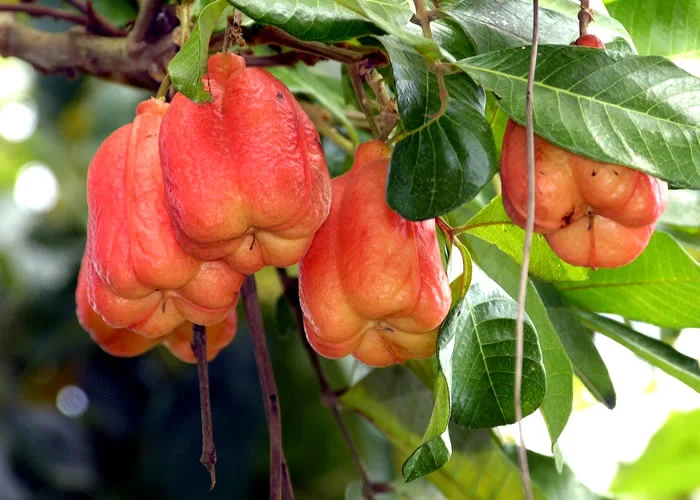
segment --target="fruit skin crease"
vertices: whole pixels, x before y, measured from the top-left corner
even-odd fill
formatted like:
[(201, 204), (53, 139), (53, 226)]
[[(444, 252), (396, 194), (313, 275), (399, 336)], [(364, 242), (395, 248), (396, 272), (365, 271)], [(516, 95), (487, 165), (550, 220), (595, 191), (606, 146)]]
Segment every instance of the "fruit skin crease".
[[(76, 312), (80, 324), (90, 335), (93, 340), (108, 354), (119, 357), (132, 357), (140, 355), (163, 343), (178, 359), (188, 363), (196, 362), (190, 346), (192, 335), (193, 324), (189, 322), (182, 323), (170, 333), (160, 338), (150, 338), (136, 333), (126, 328), (115, 328), (107, 324), (98, 313), (93, 310), (88, 301), (87, 288), (87, 271), (89, 264), (85, 253), (81, 264), (76, 291)], [(235, 308), (224, 321), (207, 328), (207, 358), (211, 361), (234, 337), (237, 325)]]
[[(563, 260), (574, 265), (596, 268), (616, 268), (632, 262), (646, 247), (653, 233), (655, 224), (667, 205), (668, 187), (666, 183), (645, 173), (620, 165), (602, 163), (579, 156), (554, 145), (535, 135), (535, 185), (536, 193), (534, 229), (543, 235), (554, 252)], [(527, 153), (525, 128), (509, 120), (504, 137), (501, 164), (502, 191), (504, 208), (514, 222), (524, 228), (526, 224), (527, 202)], [(602, 49), (604, 44), (594, 35), (584, 35), (573, 44)]]
[(161, 339), (188, 322), (209, 326), (228, 321), (235, 307), (243, 277), (221, 261), (203, 262), (186, 255), (178, 244), (166, 209), (158, 147), (158, 135), (162, 117), (168, 105), (156, 98), (139, 104), (134, 122), (117, 130), (102, 144), (90, 165), (88, 176), (88, 226), (86, 252), (81, 273), (85, 282), (85, 291), (90, 308), (110, 327), (119, 331), (130, 331), (149, 338)]
[(299, 265), (300, 298), (307, 338), (316, 351), (325, 357), (338, 358), (351, 354), (366, 365), (379, 367), (432, 356), (436, 348), (437, 329), (448, 313), (451, 299), (448, 279), (442, 265), (433, 220), (418, 222), (407, 221), (389, 208), (385, 200), (386, 179), (391, 150), (380, 141), (370, 141), (359, 146), (351, 172), (332, 180), (333, 200), (330, 215), (318, 231), (308, 252)]
[(214, 100), (210, 103), (196, 104), (180, 94), (176, 95), (163, 119), (160, 142), (168, 211), (173, 222), (177, 240), (189, 255), (201, 260), (223, 259), (237, 272), (251, 274), (267, 265), (286, 267), (297, 263), (308, 249), (315, 232), (325, 219), (330, 207), (330, 179), (317, 130), (285, 85), (262, 68), (246, 68), (244, 59), (234, 54), (214, 54), (208, 61), (208, 78), (203, 79)]

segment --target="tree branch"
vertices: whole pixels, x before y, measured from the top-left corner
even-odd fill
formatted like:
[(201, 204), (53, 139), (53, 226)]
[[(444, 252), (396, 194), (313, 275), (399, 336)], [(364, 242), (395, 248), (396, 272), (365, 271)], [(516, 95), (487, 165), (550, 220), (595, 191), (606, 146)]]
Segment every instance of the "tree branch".
[(288, 496), (292, 490), (283, 450), (281, 416), (278, 394), (266, 340), (261, 310), (257, 295), (255, 280), (253, 275), (247, 275), (244, 281), (241, 292), (253, 343), (257, 367), (262, 391), (266, 417), (268, 425), (270, 438), (270, 500), (280, 500), (284, 488)]
[(163, 7), (164, 0), (145, 0), (140, 5), (138, 14), (133, 26), (128, 35), (128, 49), (131, 54), (138, 54), (144, 49), (147, 44), (148, 35), (152, 24)]
[(80, 72), (106, 79), (155, 91), (166, 72), (166, 64), (178, 50), (170, 35), (163, 36), (160, 40), (148, 45), (146, 50), (137, 58), (133, 58), (128, 52), (126, 39), (93, 35), (79, 28), (59, 33), (49, 33), (37, 30), (19, 22), (10, 14), (0, 14), (0, 54), (4, 57), (18, 57), (33, 65), (37, 70), (50, 74), (64, 74), (72, 78)]
[(298, 279), (290, 277), (284, 269), (278, 268), (277, 272), (283, 287), (285, 297), (293, 311), (299, 332), (302, 339), (302, 343), (309, 357), (314, 372), (320, 385), (322, 402), (330, 410), (347, 445), (360, 474), (363, 484), (363, 490), (365, 498), (371, 500), (375, 498), (375, 494), (389, 493), (393, 490), (389, 484), (372, 482), (366, 469), (363, 464), (362, 459), (350, 432), (343, 419), (340, 410), (340, 402), (338, 396), (338, 392), (332, 389), (322, 369), (319, 357), (307, 340), (305, 334), (303, 315), (299, 299), (299, 288)]
[(529, 269), (530, 252), (534, 229), (536, 194), (534, 132), (533, 113), (532, 106), (534, 81), (537, 59), (539, 15), (538, 0), (533, 0), (533, 19), (531, 53), (527, 83), (526, 103), (527, 173), (527, 211), (525, 237), (523, 248), (523, 258), (520, 271), (519, 282), (518, 305), (516, 324), (516, 349), (514, 391), (515, 414), (520, 440), (518, 450), (523, 486), (527, 500), (532, 500), (533, 495), (522, 425), (522, 416), (521, 398), (524, 346), (524, 322)]

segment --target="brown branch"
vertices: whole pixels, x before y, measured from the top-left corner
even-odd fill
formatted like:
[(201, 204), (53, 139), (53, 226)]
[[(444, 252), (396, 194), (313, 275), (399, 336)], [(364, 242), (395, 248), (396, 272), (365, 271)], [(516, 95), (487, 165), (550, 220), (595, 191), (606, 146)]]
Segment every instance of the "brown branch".
[(211, 481), (210, 490), (214, 489), (216, 482), (216, 472), (215, 468), (217, 460), (216, 449), (213, 436), (213, 429), (208, 368), (207, 348), (206, 347), (207, 342), (206, 327), (194, 324), (192, 331), (193, 335), (191, 344), (191, 348), (196, 360), (199, 383), (200, 405), (202, 433), (202, 452), (200, 457), (200, 461), (207, 469), (210, 474)]
[(523, 258), (520, 271), (519, 282), (518, 305), (516, 323), (516, 349), (514, 391), (515, 415), (519, 433), (519, 443), (518, 452), (524, 491), (527, 500), (532, 500), (533, 494), (527, 456), (527, 451), (523, 435), (521, 397), (524, 348), (524, 322), (528, 280), (530, 252), (534, 228), (536, 195), (535, 182), (535, 163), (533, 109), (533, 90), (537, 58), (539, 15), (538, 0), (533, 0), (533, 19), (531, 51), (527, 83), (526, 98), (527, 178), (527, 212), (525, 238), (523, 249)]
[(578, 14), (579, 26), (579, 30), (580, 36), (586, 35), (588, 31), (588, 25), (594, 20), (590, 6), (590, 0), (580, 0), (580, 4), (581, 6)]
[(131, 30), (128, 35), (128, 49), (131, 54), (138, 54), (146, 48), (148, 39), (149, 32), (154, 21), (162, 9), (164, 2), (163, 0), (146, 0), (140, 4), (139, 12)]
[(260, 381), (270, 438), (270, 500), (280, 500), (283, 490), (289, 495), (292, 490), (283, 450), (281, 416), (278, 393), (266, 340), (261, 310), (257, 295), (255, 280), (254, 276), (250, 275), (245, 278), (241, 291), (243, 302), (247, 317), (253, 343), (256, 362)]
[(24, 60), (33, 65), (39, 71), (50, 74), (64, 74), (72, 78), (79, 73), (84, 73), (109, 80), (155, 91), (166, 73), (167, 62), (173, 57), (178, 49), (170, 35), (166, 35), (148, 46), (138, 58), (132, 57), (127, 48), (127, 39), (93, 35), (79, 28), (59, 33), (49, 33), (38, 30), (19, 22), (10, 14), (0, 14), (0, 55), (7, 57), (13, 56)]
[(363, 484), (363, 491), (366, 499), (374, 499), (376, 494), (390, 493), (392, 490), (391, 485), (384, 483), (376, 483), (372, 482), (366, 469), (363, 464), (359, 451), (355, 444), (351, 434), (342, 417), (340, 410), (341, 406), (339, 398), (339, 392), (332, 389), (325, 375), (320, 363), (320, 358), (306, 338), (302, 311), (299, 299), (299, 286), (298, 279), (290, 277), (285, 270), (278, 268), (277, 272), (283, 287), (283, 293), (293, 311), (299, 332), (302, 339), (302, 343), (309, 357), (310, 362), (319, 384), (321, 391), (321, 398), (324, 405), (330, 410), (347, 445), (360, 474)]

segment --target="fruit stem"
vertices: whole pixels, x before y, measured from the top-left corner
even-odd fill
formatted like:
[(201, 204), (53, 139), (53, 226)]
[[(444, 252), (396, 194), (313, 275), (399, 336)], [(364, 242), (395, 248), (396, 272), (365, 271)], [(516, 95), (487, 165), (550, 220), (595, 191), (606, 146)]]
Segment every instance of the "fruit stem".
[(389, 493), (393, 490), (390, 484), (372, 482), (366, 469), (363, 464), (361, 456), (349, 430), (344, 421), (340, 412), (341, 404), (339, 397), (339, 392), (332, 388), (325, 375), (318, 355), (308, 341), (305, 335), (303, 315), (299, 298), (299, 283), (297, 278), (290, 277), (287, 273), (286, 269), (278, 268), (277, 272), (280, 279), (285, 297), (293, 311), (297, 324), (302, 343), (309, 357), (310, 362), (319, 384), (321, 391), (321, 399), (325, 406), (329, 408), (346, 443), (362, 479), (363, 487), (363, 492), (365, 499), (371, 500), (375, 499), (375, 493)]
[(241, 293), (253, 343), (254, 351), (263, 398), (270, 439), (270, 500), (280, 500), (284, 489), (286, 500), (293, 500), (293, 492), (284, 454), (282, 442), (282, 436), (281, 413), (277, 389), (265, 335), (263, 320), (257, 293), (254, 275), (247, 275), (243, 283)]
[(519, 441), (518, 454), (524, 491), (527, 500), (532, 500), (533, 495), (526, 448), (523, 434), (522, 423), (523, 414), (521, 405), (524, 346), (524, 321), (529, 269), (530, 253), (534, 230), (536, 193), (535, 186), (535, 154), (534, 141), (533, 98), (534, 82), (537, 58), (538, 40), (539, 10), (538, 0), (533, 0), (533, 17), (532, 40), (525, 101), (526, 107), (527, 172), (527, 212), (524, 244), (523, 245), (523, 258), (520, 271), (517, 314), (516, 321), (516, 342), (514, 388), (515, 419), (518, 427)]
[(355, 150), (355, 146), (352, 141), (341, 134), (336, 128), (331, 125), (329, 117), (325, 109), (307, 102), (300, 101), (299, 103), (316, 127), (320, 134), (328, 138), (342, 149), (349, 155), (353, 155)]
[(592, 10), (590, 7), (590, 0), (580, 0), (580, 10), (578, 14), (579, 26), (579, 32), (580, 36), (586, 35), (588, 31), (588, 26), (593, 20)]
[(206, 467), (210, 474), (211, 480), (210, 490), (214, 489), (216, 482), (216, 473), (215, 468), (217, 460), (216, 451), (213, 435), (213, 428), (210, 398), (210, 388), (208, 370), (207, 348), (206, 350), (207, 337), (206, 328), (203, 326), (195, 324), (193, 327), (191, 347), (193, 353), (196, 359), (199, 384), (201, 418), (202, 432), (202, 453), (199, 461)]

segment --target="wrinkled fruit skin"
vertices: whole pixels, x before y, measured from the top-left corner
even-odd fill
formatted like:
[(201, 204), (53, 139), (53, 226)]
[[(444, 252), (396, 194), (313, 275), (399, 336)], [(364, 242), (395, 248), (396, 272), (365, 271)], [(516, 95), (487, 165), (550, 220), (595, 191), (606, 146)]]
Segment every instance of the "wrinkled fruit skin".
[(448, 279), (442, 265), (433, 220), (418, 222), (407, 221), (389, 208), (385, 200), (386, 180), (391, 150), (380, 141), (372, 141), (359, 146), (351, 172), (332, 180), (333, 198), (330, 215), (318, 231), (308, 252), (299, 265), (300, 298), (307, 338), (317, 352), (329, 358), (339, 358), (352, 353), (360, 361), (371, 366), (383, 366), (431, 356), (436, 350), (437, 329), (448, 313), (451, 299)]
[[(191, 347), (193, 323), (189, 322), (182, 323), (177, 328), (167, 335), (159, 338), (149, 338), (125, 328), (115, 328), (109, 325), (91, 307), (88, 300), (86, 271), (87, 267), (86, 258), (84, 257), (78, 279), (78, 284), (76, 292), (77, 316), (80, 324), (90, 335), (93, 340), (106, 352), (111, 355), (121, 357), (131, 357), (140, 355), (162, 343), (180, 360), (190, 363), (196, 363)], [(236, 331), (236, 314), (234, 309), (223, 322), (207, 327), (207, 357), (210, 361), (227, 345), (232, 341)]]
[[(550, 143), (541, 137), (535, 136), (535, 180), (536, 186), (535, 231), (543, 234), (553, 251), (563, 260), (574, 265), (596, 268), (615, 268), (630, 263), (645, 249), (652, 235), (655, 224), (667, 204), (668, 188), (666, 183), (645, 173), (619, 165), (602, 163), (575, 155)], [(504, 136), (501, 164), (502, 193), (504, 206), (511, 219), (521, 227), (525, 228), (527, 209), (527, 170), (526, 129), (510, 120)], [(595, 36), (587, 35), (577, 40), (576, 45), (603, 48), (603, 44)]]
[[(133, 355), (163, 341), (180, 357), (187, 357), (186, 350), (173, 332), (188, 331), (193, 323), (209, 326), (228, 323), (234, 311), (243, 277), (223, 261), (199, 261), (186, 254), (178, 244), (166, 207), (158, 143), (161, 122), (168, 105), (155, 98), (139, 104), (134, 122), (117, 130), (100, 146), (89, 167), (87, 184), (88, 224), (86, 250), (81, 272), (84, 290), (79, 289), (76, 296), (82, 323), (107, 350)], [(153, 341), (133, 340), (137, 334)], [(87, 298), (87, 308), (80, 302)]]
[(297, 263), (309, 247), (314, 233), (326, 218), (330, 207), (330, 180), (318, 133), (289, 90), (268, 72), (259, 68), (246, 68), (244, 58), (229, 53), (213, 55), (208, 62), (208, 78), (204, 80), (213, 97), (213, 102), (197, 105), (182, 95), (176, 95), (163, 119), (160, 138), (160, 149), (166, 189), (167, 208), (173, 222), (177, 240), (188, 255), (201, 260), (223, 259), (237, 272), (251, 274), (266, 265), (285, 267)]

